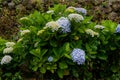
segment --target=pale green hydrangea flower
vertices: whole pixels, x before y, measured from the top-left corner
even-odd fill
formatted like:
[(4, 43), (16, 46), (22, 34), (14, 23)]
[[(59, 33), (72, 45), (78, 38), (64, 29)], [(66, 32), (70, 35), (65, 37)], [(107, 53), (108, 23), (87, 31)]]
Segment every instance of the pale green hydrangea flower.
[(49, 28), (53, 31), (51, 32), (58, 31), (59, 27), (60, 28), (59, 24), (55, 21), (50, 21), (52, 22), (48, 22), (44, 28), (44, 29)]
[(51, 14), (54, 14), (54, 10), (50, 10), (45, 13)]
[(9, 48), (5, 48), (3, 51), (3, 54), (8, 54), (12, 52), (13, 52), (13, 47), (7, 47)]
[(13, 42), (9, 42), (5, 43), (6, 45), (6, 47), (12, 47), (16, 44)]
[(91, 29), (86, 29), (85, 32), (93, 37), (95, 36), (99, 37), (99, 33), (96, 32)]
[(26, 35), (24, 34), (30, 33), (30, 30), (26, 29), (26, 30), (21, 31), (21, 36)]
[(85, 19), (84, 18), (83, 16), (79, 14), (76, 14), (72, 13), (74, 14), (69, 14), (68, 17), (71, 21), (74, 20), (76, 22), (80, 22)]
[(104, 29), (105, 27), (101, 25), (97, 25), (93, 28), (98, 29)]
[(41, 30), (39, 30), (37, 34), (38, 35), (42, 34), (42, 33), (46, 31), (43, 29)]

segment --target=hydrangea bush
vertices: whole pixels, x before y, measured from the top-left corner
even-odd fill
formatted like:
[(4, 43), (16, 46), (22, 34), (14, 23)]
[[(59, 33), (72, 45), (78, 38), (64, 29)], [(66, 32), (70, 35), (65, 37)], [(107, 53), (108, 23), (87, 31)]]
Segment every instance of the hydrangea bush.
[[(8, 42), (4, 44), (6, 44), (6, 48), (4, 47), (2, 54), (5, 55), (1, 59), (1, 65), (2, 69), (9, 72), (9, 71), (14, 72), (12, 71), (25, 72), (34, 73), (34, 75), (38, 78), (42, 79), (41, 76), (45, 77), (45, 75), (46, 75), (48, 79), (56, 79), (54, 80), (61, 78), (65, 79), (66, 77), (67, 76), (73, 78), (85, 80), (104, 79), (110, 79), (119, 74), (120, 68), (120, 58), (119, 60), (120, 54), (120, 35), (119, 24), (117, 28), (117, 24), (113, 22), (108, 20), (102, 21), (102, 22), (98, 24), (94, 22), (91, 21), (92, 17), (90, 16), (86, 16), (87, 12), (84, 8), (80, 8), (68, 7), (67, 9), (65, 5), (55, 5), (54, 8), (50, 8), (47, 12), (43, 13), (36, 11), (28, 16), (21, 18), (19, 22), (20, 22), (21, 26), (20, 27), (20, 31), (18, 34), (18, 40), (17, 40), (13, 42)], [(5, 78), (4, 73), (2, 75), (4, 79)], [(5, 57), (9, 55), (9, 58)]]

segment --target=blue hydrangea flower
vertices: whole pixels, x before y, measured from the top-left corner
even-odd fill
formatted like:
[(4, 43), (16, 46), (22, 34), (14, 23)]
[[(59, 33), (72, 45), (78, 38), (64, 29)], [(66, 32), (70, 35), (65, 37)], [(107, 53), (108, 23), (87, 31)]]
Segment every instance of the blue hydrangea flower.
[(67, 19), (69, 18), (62, 17), (58, 19), (57, 22), (62, 29), (63, 34), (64, 33), (71, 32), (70, 25), (71, 25), (69, 20)]
[(51, 56), (49, 56), (48, 59), (49, 62), (52, 62), (53, 61), (53, 57)]
[(87, 10), (84, 8), (75, 8), (75, 11), (79, 13), (83, 13), (85, 16), (87, 14)]
[(85, 53), (82, 49), (76, 48), (71, 52), (71, 56), (74, 63), (75, 62), (79, 65), (84, 63), (85, 61)]
[(118, 24), (116, 29), (116, 33), (120, 33), (120, 24)]

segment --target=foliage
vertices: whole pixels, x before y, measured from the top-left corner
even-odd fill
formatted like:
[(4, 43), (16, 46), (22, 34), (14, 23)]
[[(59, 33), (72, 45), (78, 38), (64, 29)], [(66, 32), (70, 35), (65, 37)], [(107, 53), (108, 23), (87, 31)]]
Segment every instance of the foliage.
[[(75, 79), (90, 80), (102, 79), (106, 79), (110, 76), (114, 76), (112, 78), (116, 77), (117, 75), (119, 79), (120, 62), (120, 58), (119, 60), (120, 54), (120, 34), (115, 32), (117, 24), (113, 22), (108, 20), (102, 21), (100, 25), (101, 25), (105, 28), (94, 27), (97, 25), (96, 23), (91, 21), (92, 17), (90, 16), (86, 16), (80, 13), (81, 14), (79, 14), (75, 11), (72, 12), (66, 11), (66, 6), (64, 5), (55, 5), (54, 8), (49, 8), (55, 12), (50, 13), (47, 12), (43, 13), (36, 11), (28, 16), (21, 18), (19, 22), (21, 23), (21, 30), (18, 35), (18, 40), (13, 48), (14, 48), (14, 51), (10, 54), (13, 58), (13, 59), (10, 64), (1, 65), (3, 71), (6, 71), (7, 73), (11, 72), (11, 73), (16, 71), (17, 72), (22, 71), (34, 73), (38, 77), (43, 76), (49, 73), (49, 75), (47, 75), (48, 79), (54, 79), (65, 78), (65, 76), (71, 76), (75, 78)], [(82, 62), (80, 65), (75, 62), (74, 63), (72, 58), (71, 53), (80, 53), (74, 57), (78, 57), (81, 58), (81, 51), (81, 49), (84, 55), (85, 53), (85, 63)], [(69, 24), (69, 21), (71, 25), (70, 28), (71, 32), (63, 32), (62, 30), (66, 29), (66, 25), (68, 30), (69, 26), (64, 24)], [(71, 13), (72, 14), (76, 14), (81, 16), (83, 16), (83, 18), (75, 17), (69, 18)], [(65, 20), (63, 25), (56, 25), (58, 20), (61, 20), (59, 19)], [(47, 26), (48, 22), (52, 22), (56, 22), (56, 24), (51, 26)], [(75, 48), (79, 48), (80, 50), (80, 51), (72, 52)], [(4, 74), (3, 72), (2, 77)], [(6, 77), (7, 78), (11, 76)]]

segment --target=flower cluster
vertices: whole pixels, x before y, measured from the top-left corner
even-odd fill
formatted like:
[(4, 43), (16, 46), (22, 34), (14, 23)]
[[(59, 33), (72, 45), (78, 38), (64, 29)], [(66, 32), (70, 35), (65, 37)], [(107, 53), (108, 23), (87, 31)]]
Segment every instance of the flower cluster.
[(95, 36), (99, 37), (99, 33), (96, 32), (90, 29), (86, 29), (85, 32), (93, 37)]
[(13, 42), (6, 42), (8, 43), (4, 43), (6, 44), (6, 48), (3, 50), (3, 54), (8, 54), (12, 52), (13, 50), (13, 46), (16, 44)]
[(46, 31), (43, 29), (41, 30), (39, 30), (37, 34), (38, 35), (42, 34), (42, 33)]
[(51, 32), (58, 31), (59, 27), (60, 28), (59, 24), (55, 21), (50, 21), (52, 22), (48, 22), (44, 28), (44, 29), (49, 28), (53, 31)]
[(48, 59), (49, 62), (52, 62), (53, 61), (53, 57), (51, 56), (49, 56)]
[(87, 14), (87, 10), (84, 8), (75, 8), (75, 10), (76, 12), (81, 13), (85, 15)]
[(1, 65), (10, 63), (12, 59), (13, 58), (9, 55), (5, 55), (2, 59), (1, 61)]
[(26, 29), (26, 30), (21, 31), (21, 36), (26, 35), (24, 34), (30, 33), (30, 30)]
[(84, 8), (80, 8), (72, 7), (73, 6), (69, 7), (65, 10), (68, 12), (72, 12), (76, 11), (77, 13), (81, 13), (85, 15), (87, 14), (87, 10)]
[(45, 13), (51, 14), (54, 14), (54, 10), (50, 10)]
[(83, 64), (85, 61), (85, 53), (82, 49), (76, 48), (72, 51), (71, 55), (73, 62), (77, 62), (78, 65)]
[(6, 45), (6, 47), (12, 47), (16, 44), (13, 42), (9, 42), (5, 43)]
[(73, 14), (69, 14), (68, 17), (71, 21), (74, 20), (75, 22), (79, 22), (85, 19), (84, 18), (82, 15), (78, 14), (71, 13)]
[(93, 28), (98, 29), (104, 29), (105, 27), (101, 25), (97, 25)]
[(74, 12), (75, 11), (75, 7), (71, 7), (73, 6), (69, 7), (65, 10), (68, 12)]
[(62, 29), (63, 34), (64, 33), (71, 32), (70, 28), (70, 24), (71, 25), (69, 20), (67, 19), (69, 18), (62, 17), (58, 19), (57, 22)]
[(5, 48), (3, 51), (3, 54), (8, 54), (12, 52), (13, 52), (13, 47), (7, 47), (9, 48)]
[(116, 33), (120, 33), (120, 24), (118, 24), (116, 29)]
[[(13, 46), (16, 44), (13, 42), (6, 42), (5, 45), (6, 43), (6, 48), (3, 50), (3, 54), (8, 54), (13, 52)], [(1, 61), (1, 65), (10, 63), (10, 62), (12, 59), (13, 58), (9, 55), (5, 55), (2, 59)]]

